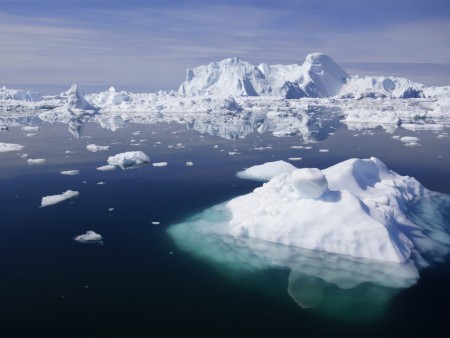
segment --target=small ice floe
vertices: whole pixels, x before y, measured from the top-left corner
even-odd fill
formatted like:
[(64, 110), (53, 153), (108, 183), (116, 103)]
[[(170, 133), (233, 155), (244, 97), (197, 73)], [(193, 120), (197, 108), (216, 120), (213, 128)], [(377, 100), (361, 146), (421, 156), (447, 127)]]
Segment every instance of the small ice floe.
[(105, 165), (103, 166), (95, 168), (100, 171), (108, 171), (115, 170), (116, 168), (116, 166), (112, 165)]
[(131, 151), (129, 152), (120, 153), (114, 156), (110, 156), (108, 159), (108, 164), (113, 165), (119, 166), (123, 169), (127, 169), (132, 168), (146, 164), (150, 162), (150, 158), (142, 151)]
[(164, 167), (168, 165), (168, 163), (166, 162), (159, 162), (151, 164), (155, 167)]
[(272, 149), (272, 147), (270, 146), (266, 146), (268, 147), (256, 147), (252, 149), (260, 151), (268, 149)]
[(44, 207), (56, 204), (68, 199), (75, 197), (79, 195), (78, 191), (67, 190), (67, 191), (59, 195), (54, 195), (46, 196), (42, 198), (41, 205), (40, 207)]
[(30, 157), (27, 161), (28, 164), (31, 165), (38, 165), (42, 164), (46, 162), (46, 159), (30, 159)]
[(308, 150), (313, 148), (310, 146), (294, 145), (289, 148), (294, 149), (304, 149)]
[(135, 131), (137, 132), (133, 132), (132, 135), (140, 135), (140, 131)]
[(35, 137), (39, 135), (36, 133), (26, 133), (25, 135), (28, 137)]
[(418, 137), (406, 136), (402, 137), (401, 136), (400, 141), (406, 146), (410, 147), (419, 146), (420, 144), (418, 143), (419, 139)]
[(19, 156), (19, 157), (23, 159), (27, 159), (29, 156), (29, 154), (28, 153), (24, 153)]
[(68, 154), (72, 154), (73, 152), (74, 151), (70, 151), (68, 150), (63, 153)]
[(152, 224), (154, 225), (158, 225), (161, 223), (158, 221), (152, 221)]
[(101, 181), (96, 184), (98, 185), (105, 185), (106, 183), (102, 181)]
[(303, 159), (300, 157), (291, 157), (289, 158), (288, 159), (288, 160), (293, 161), (299, 161)]
[(394, 139), (398, 139), (402, 138), (398, 135), (395, 135), (391, 137)]
[(79, 174), (79, 170), (68, 170), (66, 171), (61, 171), (60, 173), (63, 175), (77, 175)]
[(448, 133), (443, 133), (436, 136), (438, 137), (436, 138), (440, 138), (438, 139), (443, 138), (444, 138), (448, 137)]
[(192, 166), (195, 164), (192, 162), (188, 162), (190, 161), (186, 162), (186, 166)]
[(231, 156), (242, 154), (239, 152), (235, 151), (231, 151), (227, 153)]
[(218, 149), (220, 147), (218, 145), (214, 145), (213, 147), (214, 149)]
[(175, 145), (175, 149), (183, 149), (187, 147), (181, 143), (179, 143)]
[(23, 150), (25, 147), (19, 144), (7, 143), (0, 143), (0, 153), (8, 152), (12, 152), (19, 151)]
[(35, 131), (33, 132), (39, 131), (39, 127), (37, 126), (26, 126), (22, 127), (22, 130), (27, 132), (31, 132)]
[(326, 153), (330, 151), (327, 149), (319, 149), (319, 152)]
[(86, 244), (103, 244), (103, 237), (99, 234), (91, 230), (89, 230), (84, 234), (76, 236), (74, 238), (75, 241)]
[(109, 208), (108, 211), (112, 212), (113, 210), (114, 212), (114, 208)]
[(87, 150), (88, 150), (92, 152), (106, 151), (110, 149), (110, 146), (101, 146), (94, 144), (89, 144), (86, 146)]
[(256, 165), (246, 169), (237, 173), (237, 177), (244, 179), (249, 179), (261, 181), (268, 181), (274, 177), (283, 174), (289, 174), (298, 168), (289, 163), (281, 160), (277, 161), (269, 162), (259, 165)]

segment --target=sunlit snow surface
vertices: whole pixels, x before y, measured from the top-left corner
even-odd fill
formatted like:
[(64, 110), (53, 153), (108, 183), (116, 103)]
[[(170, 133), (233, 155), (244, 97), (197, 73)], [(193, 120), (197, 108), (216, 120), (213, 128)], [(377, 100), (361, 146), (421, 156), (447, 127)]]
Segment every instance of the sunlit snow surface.
[[(295, 188), (295, 171), (291, 174), (281, 174), (251, 193), (212, 207), (186, 220), (169, 228), (168, 233), (181, 249), (210, 262), (221, 270), (232, 274), (277, 268), (290, 269), (287, 291), (295, 302), (305, 308), (315, 307), (339, 317), (345, 317), (350, 310), (353, 318), (367, 319), (380, 313), (389, 300), (398, 290), (412, 286), (419, 280), (419, 270), (441, 260), (450, 252), (450, 222), (441, 212), (450, 208), (450, 196), (429, 191), (413, 178), (402, 176), (390, 171), (378, 159), (356, 160), (345, 161), (322, 171), (328, 181), (329, 192), (325, 192), (323, 183), (315, 172), (300, 175), (320, 183), (313, 189), (300, 184), (300, 190), (306, 187), (313, 195), (301, 196)], [(357, 295), (363, 291), (367, 300), (361, 303)], [(364, 307), (359, 314), (355, 309), (359, 306)], [(319, 185), (321, 193), (316, 194)]]

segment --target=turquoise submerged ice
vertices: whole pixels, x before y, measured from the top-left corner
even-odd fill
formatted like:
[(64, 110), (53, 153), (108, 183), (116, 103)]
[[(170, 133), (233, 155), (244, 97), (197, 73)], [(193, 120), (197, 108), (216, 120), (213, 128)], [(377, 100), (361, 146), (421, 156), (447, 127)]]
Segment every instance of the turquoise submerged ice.
[(449, 221), (442, 212), (448, 212), (450, 205), (450, 196), (429, 191), (414, 178), (399, 175), (391, 171), (377, 158), (364, 159), (350, 159), (323, 170), (315, 169), (299, 169), (286, 173), (281, 173), (250, 193), (210, 208), (180, 224), (171, 227), (168, 232), (181, 249), (230, 269), (251, 271), (274, 268), (285, 268), (290, 270), (288, 293), (302, 307), (311, 307), (320, 304), (323, 284), (332, 285), (340, 289), (353, 289), (365, 283), (385, 288), (404, 288), (415, 284), (419, 278), (419, 270), (437, 261), (441, 261), (450, 251)]

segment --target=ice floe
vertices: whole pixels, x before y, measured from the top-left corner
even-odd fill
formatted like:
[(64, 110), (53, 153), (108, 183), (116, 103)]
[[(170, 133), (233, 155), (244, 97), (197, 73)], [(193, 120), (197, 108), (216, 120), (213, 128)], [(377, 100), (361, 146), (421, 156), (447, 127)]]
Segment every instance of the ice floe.
[(95, 168), (100, 171), (111, 171), (116, 169), (116, 166), (114, 165), (106, 165), (102, 166)]
[(99, 234), (94, 231), (90, 230), (83, 234), (79, 235), (74, 237), (74, 240), (81, 243), (89, 244), (94, 243), (103, 244), (103, 237)]
[(157, 167), (164, 167), (168, 165), (168, 163), (166, 162), (155, 162), (157, 163), (153, 163), (152, 166)]
[(44, 207), (56, 204), (68, 199), (79, 196), (79, 191), (66, 190), (68, 191), (58, 195), (52, 195), (43, 197), (41, 203), (41, 207)]
[(86, 146), (87, 150), (88, 150), (92, 152), (106, 151), (110, 149), (110, 146), (101, 146), (94, 144), (89, 144)]
[(108, 164), (112, 165), (119, 166), (123, 169), (131, 168), (146, 164), (150, 162), (150, 158), (142, 151), (130, 151), (128, 152), (120, 153), (116, 155), (108, 157)]
[(63, 175), (78, 175), (80, 171), (78, 170), (68, 170), (66, 171), (61, 171), (60, 173)]
[(25, 148), (23, 145), (10, 143), (0, 143), (0, 153), (9, 152), (16, 152), (21, 151)]
[(27, 161), (28, 164), (31, 165), (37, 165), (44, 164), (46, 161), (46, 159), (36, 159), (28, 158)]

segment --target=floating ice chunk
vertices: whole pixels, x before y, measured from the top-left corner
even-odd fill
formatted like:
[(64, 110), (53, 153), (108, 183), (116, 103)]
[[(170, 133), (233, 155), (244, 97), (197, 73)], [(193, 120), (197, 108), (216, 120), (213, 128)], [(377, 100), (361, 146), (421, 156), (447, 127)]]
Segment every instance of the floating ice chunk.
[(104, 165), (106, 166), (97, 167), (96, 169), (100, 171), (108, 171), (115, 170), (116, 168), (116, 166), (112, 165)]
[(23, 145), (10, 143), (0, 143), (0, 153), (7, 152), (14, 152), (23, 150), (25, 148)]
[(67, 171), (61, 171), (60, 173), (64, 175), (77, 175), (79, 174), (79, 170), (69, 170)]
[(30, 159), (30, 157), (27, 161), (28, 164), (31, 165), (38, 165), (42, 164), (46, 162), (46, 159)]
[(297, 191), (301, 197), (315, 199), (319, 198), (328, 191), (328, 182), (326, 178), (323, 173), (319, 169), (315, 168), (304, 168), (302, 169), (297, 169), (291, 173), (291, 181), (293, 186)]
[(235, 151), (230, 151), (232, 152), (228, 152), (230, 156), (238, 155), (242, 153)]
[(190, 161), (186, 162), (186, 166), (192, 166), (195, 164), (192, 162), (188, 162)]
[(325, 153), (330, 151), (327, 149), (319, 149), (319, 152)]
[(28, 134), (24, 134), (28, 137), (35, 137), (39, 135), (36, 133), (26, 133)]
[(109, 208), (108, 211), (112, 212), (113, 210), (114, 212), (114, 208)]
[(120, 166), (123, 169), (125, 169), (139, 166), (150, 162), (149, 158), (144, 152), (140, 151), (131, 151), (129, 152), (120, 153), (114, 156), (108, 157), (108, 164)]
[(105, 185), (106, 183), (102, 181), (101, 181), (96, 184), (98, 185)]
[(29, 156), (29, 154), (28, 153), (24, 153), (19, 156), (19, 157), (23, 159), (27, 159)]
[(23, 129), (21, 130), (29, 132), (34, 131), (39, 131), (39, 127), (37, 126), (25, 126), (21, 128)]
[(296, 167), (289, 163), (281, 160), (277, 161), (265, 163), (261, 165), (256, 165), (244, 170), (237, 173), (237, 177), (244, 179), (249, 179), (261, 181), (267, 181), (278, 175), (285, 173), (290, 173), (297, 169)]
[(168, 163), (166, 162), (159, 162), (151, 164), (155, 167), (164, 167), (168, 165)]
[(152, 224), (154, 225), (158, 225), (161, 223), (158, 221), (152, 221)]
[(67, 190), (67, 191), (59, 195), (52, 195), (43, 197), (41, 203), (41, 207), (44, 207), (56, 204), (68, 199), (75, 197), (79, 195), (78, 191)]
[(78, 242), (87, 244), (94, 243), (103, 244), (103, 237), (99, 234), (93, 231), (90, 230), (85, 233), (86, 234), (79, 235), (74, 237), (74, 240)]
[(101, 146), (94, 144), (90, 144), (86, 146), (87, 150), (88, 150), (92, 152), (106, 151), (110, 149), (110, 146)]
[(291, 157), (289, 158), (288, 159), (288, 160), (293, 161), (299, 161), (303, 159), (300, 157)]
[(400, 140), (405, 146), (412, 147), (419, 146), (420, 144), (418, 143), (419, 139), (418, 137), (406, 136), (402, 137), (401, 136)]

